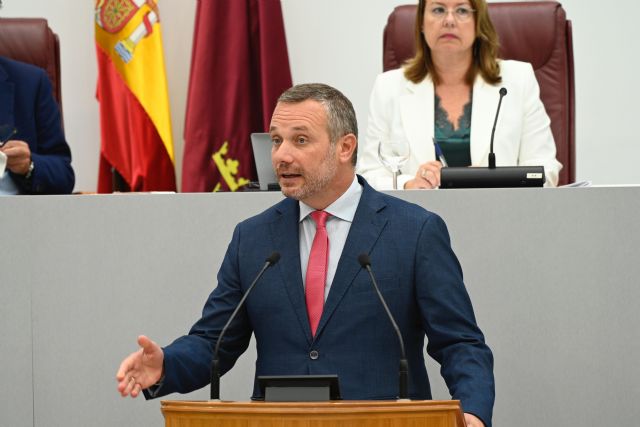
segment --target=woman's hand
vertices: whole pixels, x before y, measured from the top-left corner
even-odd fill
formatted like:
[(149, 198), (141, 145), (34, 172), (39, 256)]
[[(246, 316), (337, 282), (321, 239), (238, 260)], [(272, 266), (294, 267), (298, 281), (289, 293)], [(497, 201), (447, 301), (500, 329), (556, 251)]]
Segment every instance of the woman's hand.
[(406, 182), (403, 189), (430, 189), (440, 187), (440, 172), (443, 165), (438, 161), (430, 161), (421, 165), (418, 169), (415, 176), (412, 180)]

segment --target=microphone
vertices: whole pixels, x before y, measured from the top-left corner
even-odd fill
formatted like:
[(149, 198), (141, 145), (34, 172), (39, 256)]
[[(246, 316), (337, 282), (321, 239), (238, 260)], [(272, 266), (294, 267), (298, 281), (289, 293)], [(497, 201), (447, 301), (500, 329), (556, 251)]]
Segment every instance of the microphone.
[(489, 169), (496, 169), (496, 162), (495, 155), (493, 147), (495, 131), (498, 118), (503, 97), (507, 94), (507, 88), (502, 87), (499, 92), (500, 95), (499, 102), (492, 130), (490, 144), (490, 150), (488, 159), (489, 165)]
[(503, 87), (499, 90), (500, 97), (491, 134), (490, 147), (488, 158), (488, 168), (476, 167), (446, 167), (441, 169), (441, 189), (454, 188), (496, 188), (519, 187), (543, 187), (545, 180), (544, 166), (508, 166), (496, 167), (496, 160), (493, 146), (494, 142), (495, 131), (503, 97), (507, 95), (507, 89)]
[(273, 252), (265, 261), (264, 265), (255, 278), (243, 296), (221, 331), (217, 340), (213, 355), (211, 371), (211, 385), (210, 396), (211, 400), (220, 400), (220, 363), (218, 357), (219, 349), (225, 333), (257, 282), (268, 268), (276, 264), (280, 258), (280, 252)]
[(379, 298), (394, 329), (398, 337), (401, 353), (401, 358), (399, 364), (399, 400), (408, 400), (408, 363), (406, 357), (404, 342), (398, 326), (383, 297), (380, 291), (371, 268), (371, 263), (368, 254), (363, 253), (358, 256), (358, 260), (361, 266), (369, 273), (372, 283)]

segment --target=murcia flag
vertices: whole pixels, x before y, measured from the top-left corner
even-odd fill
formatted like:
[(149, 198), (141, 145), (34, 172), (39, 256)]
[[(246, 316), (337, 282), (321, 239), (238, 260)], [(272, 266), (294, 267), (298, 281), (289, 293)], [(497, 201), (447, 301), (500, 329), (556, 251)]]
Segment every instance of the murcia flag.
[(160, 28), (160, 15), (156, 0), (95, 0), (95, 33), (98, 68), (97, 96), (100, 106), (101, 144), (98, 192), (113, 192), (113, 171), (117, 172), (127, 183), (131, 191), (176, 191), (173, 147), (167, 86)]
[(198, 0), (185, 126), (185, 143), (182, 176), (182, 190), (188, 192), (211, 191), (239, 191), (256, 176), (250, 141), (250, 133), (267, 131), (278, 96), (291, 86), (291, 79), (280, 0)]

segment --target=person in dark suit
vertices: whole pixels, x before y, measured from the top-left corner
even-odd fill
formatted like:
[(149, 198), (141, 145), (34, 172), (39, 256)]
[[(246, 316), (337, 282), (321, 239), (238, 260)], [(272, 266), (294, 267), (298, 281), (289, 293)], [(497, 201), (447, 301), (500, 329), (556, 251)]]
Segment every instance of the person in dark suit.
[[(442, 365), (441, 371), (454, 399), (460, 399), (469, 426), (490, 425), (494, 398), (493, 357), (474, 318), (473, 308), (463, 283), (460, 266), (452, 250), (444, 220), (418, 206), (378, 192), (354, 172), (357, 146), (357, 121), (351, 102), (337, 90), (322, 84), (304, 84), (288, 89), (279, 99), (271, 120), (272, 160), (282, 191), (287, 198), (264, 212), (237, 225), (218, 275), (218, 284), (206, 302), (202, 316), (187, 335), (162, 348), (143, 335), (137, 340), (141, 348), (122, 362), (116, 375), (119, 393), (135, 397), (143, 390), (147, 399), (175, 392), (189, 392), (209, 384), (212, 353), (219, 333), (267, 257), (272, 251), (280, 252), (282, 260), (267, 271), (249, 296), (221, 344), (221, 371), (227, 372), (247, 347), (253, 333), (257, 344), (256, 375), (338, 374), (344, 399), (395, 399), (398, 393), (398, 340), (366, 272), (357, 261), (360, 254), (368, 253), (379, 285), (404, 337), (409, 368), (409, 394), (412, 399), (432, 398), (423, 355), (426, 335), (428, 339), (427, 352)], [(329, 247), (316, 257), (326, 232)], [(315, 313), (318, 281), (323, 286), (319, 292), (320, 312)], [(325, 216), (322, 211), (329, 213), (324, 227), (316, 228)], [(255, 386), (253, 398), (260, 398), (260, 390)], [(319, 259), (324, 268), (317, 269)]]
[(6, 172), (0, 174), (0, 194), (70, 194), (75, 184), (75, 176), (71, 164), (71, 153), (63, 132), (59, 108), (53, 97), (51, 84), (44, 70), (32, 65), (0, 57), (0, 156), (6, 156)]

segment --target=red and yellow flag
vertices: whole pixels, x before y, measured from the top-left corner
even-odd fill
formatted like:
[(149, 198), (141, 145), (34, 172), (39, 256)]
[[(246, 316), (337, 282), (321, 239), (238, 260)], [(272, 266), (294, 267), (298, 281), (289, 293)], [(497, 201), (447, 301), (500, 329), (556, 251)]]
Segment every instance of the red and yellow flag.
[(131, 191), (176, 191), (173, 146), (169, 103), (160, 25), (160, 15), (156, 0), (95, 0), (95, 33), (98, 68), (97, 96), (100, 106), (101, 139), (100, 168), (98, 183), (98, 192), (110, 192), (116, 190), (113, 185), (115, 175), (120, 174)]
[(292, 85), (283, 20), (280, 0), (198, 0), (188, 97), (184, 132), (185, 142), (182, 175), (182, 192), (241, 191), (256, 175), (249, 134), (268, 130), (272, 113), (279, 95)]

